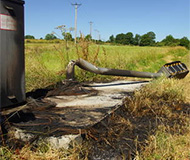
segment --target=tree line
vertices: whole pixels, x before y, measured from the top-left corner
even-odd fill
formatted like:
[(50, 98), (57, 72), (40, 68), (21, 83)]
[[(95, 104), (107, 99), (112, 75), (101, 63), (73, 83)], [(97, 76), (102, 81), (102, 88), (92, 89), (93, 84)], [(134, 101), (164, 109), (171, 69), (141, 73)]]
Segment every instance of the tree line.
[[(108, 43), (117, 44), (127, 45), (142, 46), (183, 46), (187, 48), (188, 49), (190, 49), (190, 40), (186, 37), (180, 38), (182, 39), (177, 39), (175, 38), (171, 35), (166, 36), (163, 40), (159, 42), (158, 40), (156, 43), (156, 35), (155, 33), (151, 31), (152, 32), (147, 32), (147, 33), (142, 35), (136, 34), (134, 35), (132, 32), (124, 33), (117, 34), (116, 36), (112, 35), (109, 38)], [(67, 41), (73, 41), (73, 39), (71, 33), (67, 32), (63, 32), (62, 34), (64, 39)], [(45, 37), (46, 41), (47, 40), (59, 39), (53, 34), (47, 34)], [(93, 40), (90, 34), (85, 37), (86, 40), (91, 41), (97, 42), (97, 40)], [(31, 35), (27, 35), (26, 34), (25, 39), (35, 39), (35, 37)], [(103, 42), (99, 40), (102, 44)], [(80, 38), (79, 36), (78, 39)]]
[[(69, 41), (74, 41), (74, 38), (73, 38), (71, 33), (67, 32), (63, 32), (62, 35), (64, 40)], [(89, 34), (85, 36), (84, 39), (88, 41), (97, 42), (102, 42), (103, 44), (103, 41), (99, 40), (92, 39), (92, 36)], [(53, 34), (46, 34), (45, 38), (43, 39), (47, 40), (49, 40), (60, 39), (58, 38)], [(31, 35), (27, 35), (26, 34), (25, 39), (35, 39), (35, 37)], [(77, 37), (78, 41), (81, 37)], [(44, 38), (39, 38), (42, 39)]]
[(162, 41), (158, 42), (156, 42), (156, 35), (153, 31), (147, 33), (143, 35), (136, 34), (135, 36), (132, 32), (125, 33), (127, 34), (122, 33), (118, 34), (114, 37), (114, 35), (111, 35), (109, 38), (109, 43), (118, 44), (126, 45), (143, 46), (183, 46), (187, 48), (188, 49), (190, 49), (190, 40), (186, 37), (180, 38), (182, 39), (177, 39), (175, 38), (171, 35), (166, 36)]

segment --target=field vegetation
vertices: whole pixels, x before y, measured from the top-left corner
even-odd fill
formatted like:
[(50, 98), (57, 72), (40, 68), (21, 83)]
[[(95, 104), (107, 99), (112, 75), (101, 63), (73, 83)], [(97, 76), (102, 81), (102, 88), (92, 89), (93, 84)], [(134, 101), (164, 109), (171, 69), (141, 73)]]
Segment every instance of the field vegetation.
[[(29, 91), (34, 90), (38, 88), (43, 88), (65, 79), (65, 69), (67, 65), (70, 60), (75, 60), (79, 58), (82, 58), (98, 66), (111, 68), (142, 71), (149, 72), (157, 72), (164, 64), (168, 62), (177, 60), (186, 61), (189, 51), (183, 47), (141, 47), (135, 46), (113, 45), (106, 44), (102, 45), (98, 45), (89, 42), (82, 39), (76, 46), (71, 42), (67, 44), (63, 41), (59, 40), (30, 40), (29, 39), (30, 43), (26, 43), (25, 47), (26, 81), (26, 90)], [(117, 77), (113, 77), (103, 76), (97, 75), (76, 69), (76, 76), (79, 81), (105, 81), (110, 80)]]
[[(115, 151), (120, 155), (120, 159), (156, 160), (165, 160), (167, 159), (176, 160), (180, 159), (185, 160), (190, 160), (190, 96), (189, 92), (190, 88), (190, 78), (189, 74), (186, 78), (181, 80), (160, 78), (151, 82), (140, 90), (136, 91), (124, 100), (124, 105), (115, 113), (109, 116), (103, 124), (99, 124), (90, 130), (83, 144), (74, 144), (68, 150), (62, 149), (57, 150), (46, 144), (42, 143), (35, 147), (31, 145), (26, 144), (23, 148), (15, 149), (4, 146), (0, 147), (0, 159), (5, 160), (9, 159), (28, 160), (48, 160), (59, 159), (66, 160), (89, 159), (93, 154), (94, 146), (96, 146), (101, 150), (109, 150), (110, 148)], [(26, 84), (26, 90), (31, 91), (40, 88), (44, 88), (54, 84), (65, 79), (65, 69), (68, 63), (72, 59), (82, 58), (98, 66), (112, 68), (152, 72), (157, 72), (165, 63), (177, 60), (182, 61), (190, 67), (190, 53), (185, 47), (142, 47), (134, 46), (112, 45), (107, 44), (99, 45), (86, 41), (83, 39), (75, 46), (71, 41), (66, 45), (65, 41), (56, 40), (50, 41), (40, 40), (31, 40), (25, 44)], [(76, 69), (76, 76), (78, 81), (108, 81), (118, 79), (118, 77), (113, 77), (97, 75)], [(131, 78), (121, 78), (129, 80)], [(134, 77), (133, 80), (139, 80)]]

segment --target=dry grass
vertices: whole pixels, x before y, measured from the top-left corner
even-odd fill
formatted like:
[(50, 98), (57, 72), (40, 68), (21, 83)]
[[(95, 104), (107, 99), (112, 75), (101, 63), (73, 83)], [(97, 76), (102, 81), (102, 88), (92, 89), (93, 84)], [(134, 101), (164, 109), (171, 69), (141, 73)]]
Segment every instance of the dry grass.
[(151, 160), (182, 159), (186, 160), (190, 158), (190, 112), (190, 102), (188, 98), (190, 89), (189, 76), (182, 80), (170, 79), (161, 78), (152, 82), (125, 99), (125, 107), (121, 108), (102, 122), (94, 127), (90, 132), (89, 136), (91, 140), (91, 148), (89, 155), (93, 157), (99, 157), (103, 158), (104, 153), (110, 159), (119, 155), (118, 159), (135, 159), (144, 160), (149, 159)]
[(126, 103), (129, 105), (127, 107), (129, 111), (137, 116), (142, 116), (155, 114), (155, 116), (166, 116), (167, 118), (171, 115), (168, 114), (173, 110), (180, 110), (186, 99), (186, 97), (184, 94), (184, 84), (179, 82), (181, 82), (181, 80), (176, 80), (162, 78), (158, 80), (154, 82), (154, 81), (140, 90), (140, 91), (135, 92), (134, 97), (126, 99)]
[(70, 150), (62, 149), (57, 149), (53, 148), (48, 144), (46, 144), (42, 142), (43, 143), (37, 144), (39, 145), (35, 148), (31, 146), (27, 145), (20, 149), (18, 148), (19, 149), (10, 150), (10, 148), (5, 147), (1, 147), (0, 150), (0, 159), (3, 160), (13, 159), (18, 160), (70, 160), (87, 159), (87, 151), (88, 151), (84, 146), (78, 144), (74, 144), (73, 142), (73, 146), (68, 149)]
[[(149, 135), (147, 139), (142, 143), (140, 145), (139, 155), (136, 156), (136, 159), (161, 159), (185, 159), (183, 160), (190, 159), (190, 115), (190, 101), (189, 97), (190, 83), (190, 75), (183, 80), (160, 79), (146, 86), (139, 91), (135, 92), (134, 97), (126, 99), (126, 105), (127, 109), (132, 114), (137, 117), (154, 117), (156, 120), (156, 126), (153, 133)], [(148, 122), (151, 123), (151, 118)]]
[(149, 136), (145, 143), (147, 144), (142, 153), (141, 152), (139, 156), (137, 156), (137, 159), (141, 160), (142, 159), (151, 160), (155, 159), (162, 160), (170, 159), (175, 160), (188, 160), (190, 157), (190, 134), (189, 132), (182, 135), (177, 134), (171, 134), (166, 131), (168, 129), (164, 126), (159, 126), (158, 130), (156, 131), (155, 135), (153, 135)]

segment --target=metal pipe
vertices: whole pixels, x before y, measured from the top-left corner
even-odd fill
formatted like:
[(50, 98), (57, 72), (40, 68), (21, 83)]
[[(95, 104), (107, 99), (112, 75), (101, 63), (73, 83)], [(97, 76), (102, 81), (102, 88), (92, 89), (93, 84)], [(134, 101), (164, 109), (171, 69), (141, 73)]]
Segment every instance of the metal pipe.
[(71, 61), (67, 67), (66, 72), (66, 79), (74, 79), (74, 69), (75, 65), (76, 65), (82, 69), (83, 69), (90, 72), (103, 75), (119, 76), (130, 77), (148, 78), (156, 78), (161, 76), (162, 74), (161, 72), (157, 73), (143, 72), (134, 71), (124, 70), (115, 69), (103, 68), (95, 66), (92, 64), (80, 58), (81, 59), (79, 59), (75, 61)]
[(143, 72), (134, 71), (126, 70), (113, 69), (97, 67), (90, 63), (82, 59), (80, 59), (76, 61), (76, 65), (82, 69), (86, 70), (93, 73), (104, 75), (121, 76), (127, 77), (131, 77), (148, 78), (156, 78), (161, 76), (161, 73), (157, 73)]

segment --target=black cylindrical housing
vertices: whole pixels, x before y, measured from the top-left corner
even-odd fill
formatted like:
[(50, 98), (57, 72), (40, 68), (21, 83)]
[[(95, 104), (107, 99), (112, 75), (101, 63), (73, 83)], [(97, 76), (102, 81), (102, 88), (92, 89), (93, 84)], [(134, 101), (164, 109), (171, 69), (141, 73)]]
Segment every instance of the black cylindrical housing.
[(25, 101), (25, 80), (24, 47), (24, 1), (20, 0), (0, 0), (0, 90), (1, 88), (0, 97), (0, 105), (1, 109), (11, 105), (17, 104), (22, 102)]

